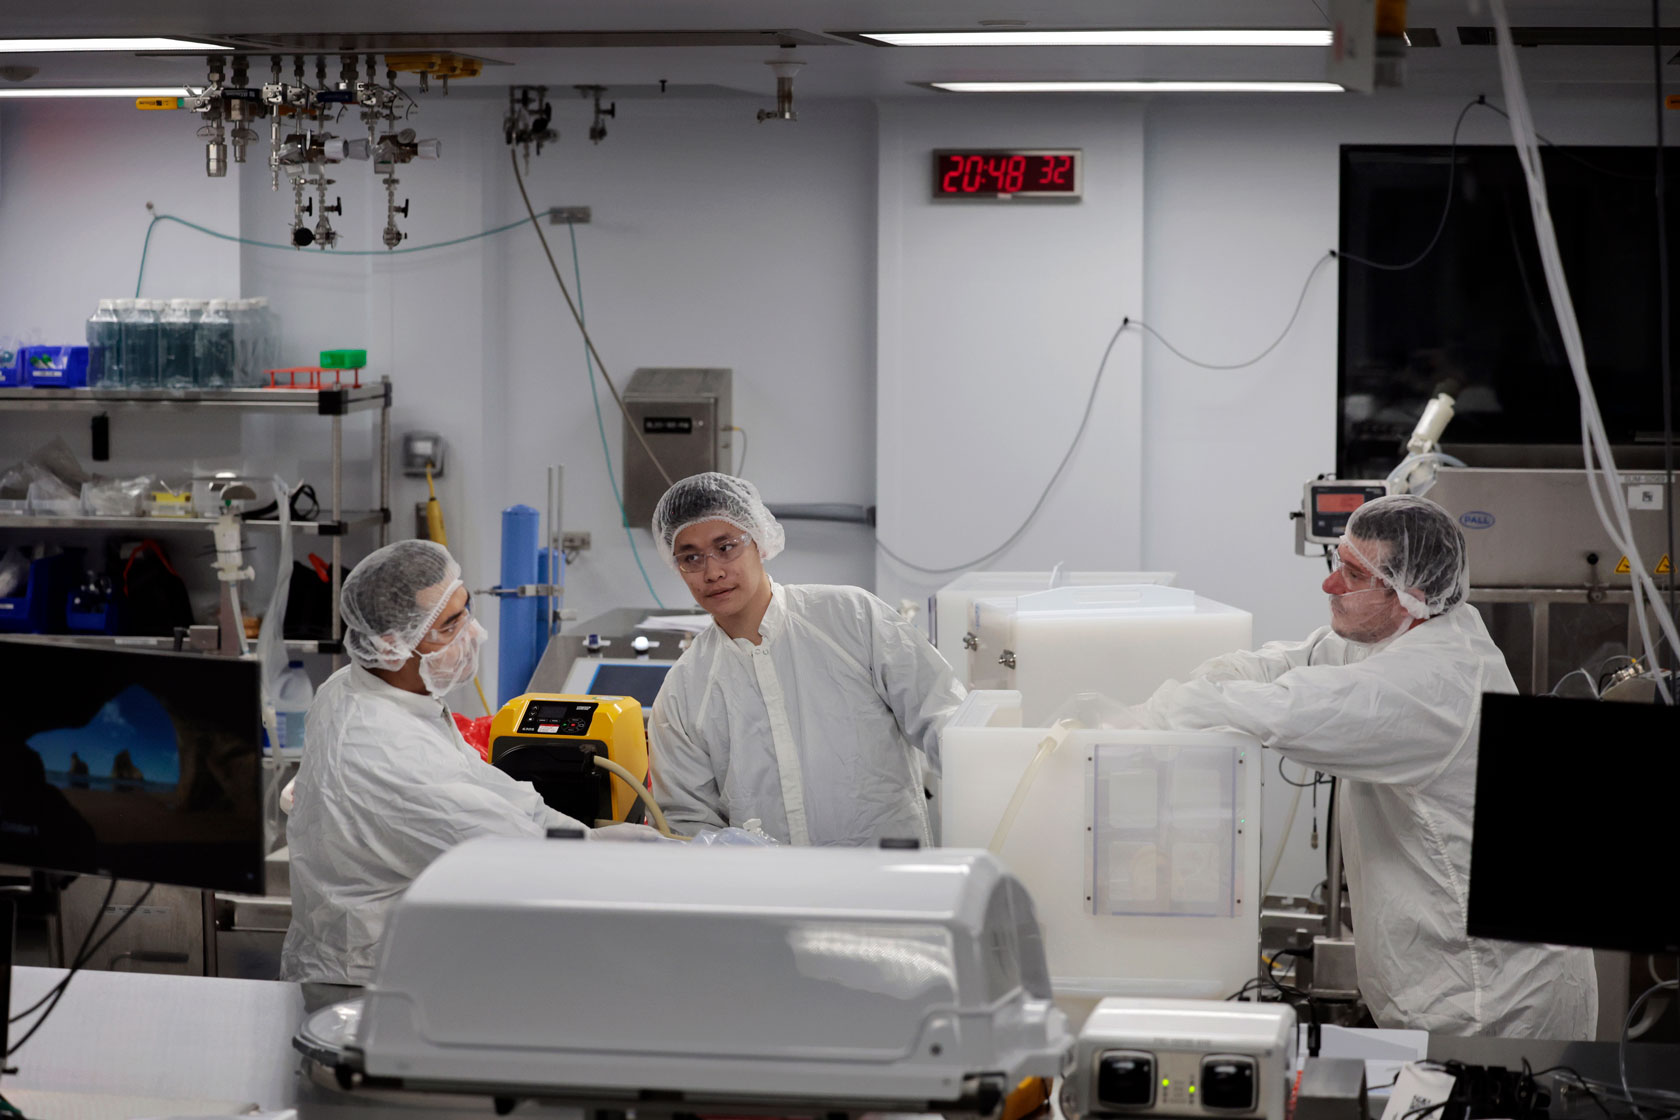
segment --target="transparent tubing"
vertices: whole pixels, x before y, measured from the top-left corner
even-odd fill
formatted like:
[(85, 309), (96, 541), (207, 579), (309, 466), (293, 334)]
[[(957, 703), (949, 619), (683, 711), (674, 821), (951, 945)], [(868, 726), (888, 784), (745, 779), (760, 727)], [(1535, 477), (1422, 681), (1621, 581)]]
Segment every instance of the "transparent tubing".
[(636, 780), (633, 774), (619, 763), (596, 755), (593, 760), (595, 765), (623, 781), (632, 789), (647, 809), (655, 824), (656, 829), (663, 835), (671, 839), (686, 841), (691, 838), (674, 833), (670, 827), (660, 807), (646, 788)]
[(1080, 728), (1079, 724), (1071, 720), (1060, 720), (1051, 730), (1050, 734), (1039, 743), (1033, 758), (1017, 785), (988, 846), (988, 850), (994, 855), (1000, 856), (1009, 834), (1042, 765), (1061, 745), (1069, 733)]

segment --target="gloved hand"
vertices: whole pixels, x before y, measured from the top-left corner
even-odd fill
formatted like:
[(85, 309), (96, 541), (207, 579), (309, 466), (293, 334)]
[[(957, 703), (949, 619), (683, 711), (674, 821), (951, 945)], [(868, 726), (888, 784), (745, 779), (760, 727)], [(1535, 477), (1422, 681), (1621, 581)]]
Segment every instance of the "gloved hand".
[(693, 839), (694, 843), (709, 846), (727, 846), (760, 847), (780, 846), (776, 840), (763, 831), (761, 819), (754, 818), (744, 822), (744, 827), (730, 827), (720, 830), (708, 830), (697, 835)]
[(1083, 729), (1136, 729), (1142, 726), (1130, 707), (1104, 694), (1092, 692), (1076, 694), (1053, 711), (1048, 722), (1052, 726), (1064, 719)]
[(652, 827), (641, 824), (619, 823), (596, 828), (591, 831), (590, 839), (595, 840), (638, 843), (678, 843), (682, 842), (665, 836)]
[(279, 796), (279, 805), (283, 812), (289, 815), (293, 811), (295, 802), (294, 795), (296, 781), (295, 777), (283, 787)]

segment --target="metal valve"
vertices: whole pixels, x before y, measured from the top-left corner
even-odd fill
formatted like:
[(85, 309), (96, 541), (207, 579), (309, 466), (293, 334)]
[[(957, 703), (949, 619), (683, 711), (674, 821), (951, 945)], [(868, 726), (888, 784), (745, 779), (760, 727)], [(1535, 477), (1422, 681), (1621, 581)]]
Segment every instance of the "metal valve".
[(1004, 649), (998, 659), (998, 664), (1004, 667), (1012, 670), (1016, 668), (1017, 661), (1015, 651)]
[(979, 640), (977, 635), (972, 632), (966, 632), (962, 640), (963, 647), (969, 651), (976, 651), (979, 647)]

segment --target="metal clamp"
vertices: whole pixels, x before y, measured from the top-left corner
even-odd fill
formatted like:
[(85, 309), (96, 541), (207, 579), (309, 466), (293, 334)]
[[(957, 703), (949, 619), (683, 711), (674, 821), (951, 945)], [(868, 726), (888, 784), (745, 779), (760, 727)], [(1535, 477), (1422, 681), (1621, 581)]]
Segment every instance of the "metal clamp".
[(558, 598), (564, 595), (564, 586), (548, 584), (529, 584), (509, 588), (497, 587), (475, 590), (471, 594), (499, 597), (528, 598)]
[(979, 647), (979, 640), (978, 635), (972, 632), (966, 632), (962, 640), (963, 648), (969, 651), (976, 651)]
[(1016, 668), (1017, 661), (1015, 651), (1004, 649), (998, 659), (998, 664), (1004, 667), (1012, 670)]

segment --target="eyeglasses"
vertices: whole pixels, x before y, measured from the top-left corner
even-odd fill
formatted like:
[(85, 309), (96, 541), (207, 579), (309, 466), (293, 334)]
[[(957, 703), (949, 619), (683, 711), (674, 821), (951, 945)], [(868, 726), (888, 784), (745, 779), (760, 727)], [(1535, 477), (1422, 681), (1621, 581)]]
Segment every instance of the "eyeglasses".
[(1340, 546), (1330, 550), (1330, 564), (1332, 573), (1340, 573), (1351, 591), (1385, 589), (1387, 585), (1385, 580), (1379, 575), (1362, 568), (1349, 564), (1343, 559)]
[(466, 602), (460, 612), (452, 617), (447, 624), (430, 630), (427, 635), (428, 640), (437, 643), (447, 643), (453, 640), (465, 627), (471, 618), (471, 598), (469, 594)]
[(692, 574), (703, 572), (710, 561), (714, 559), (724, 566), (729, 566), (739, 561), (745, 554), (745, 548), (752, 540), (751, 534), (744, 534), (721, 541), (710, 549), (685, 551), (676, 555), (676, 562), (681, 572)]

